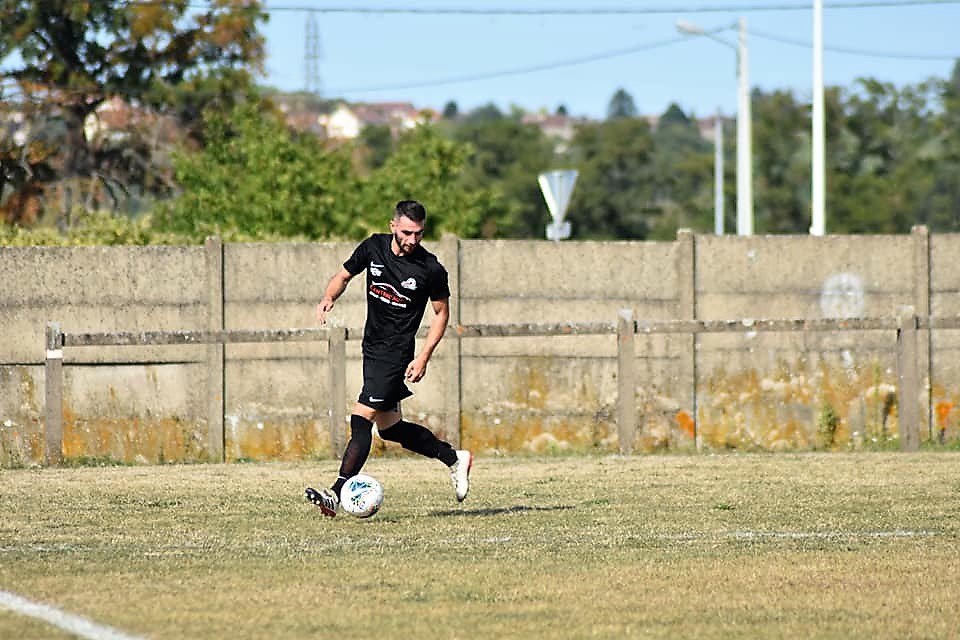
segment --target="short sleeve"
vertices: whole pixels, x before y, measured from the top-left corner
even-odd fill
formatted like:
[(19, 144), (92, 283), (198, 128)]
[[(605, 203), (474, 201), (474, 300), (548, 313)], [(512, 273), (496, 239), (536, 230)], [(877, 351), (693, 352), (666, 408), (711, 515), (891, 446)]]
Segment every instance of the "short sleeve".
[(369, 238), (362, 242), (356, 247), (351, 255), (342, 265), (350, 274), (355, 276), (364, 271), (369, 263), (369, 245), (372, 240)]
[(431, 301), (436, 301), (450, 298), (450, 293), (447, 270), (438, 262), (435, 262), (429, 273), (429, 293)]

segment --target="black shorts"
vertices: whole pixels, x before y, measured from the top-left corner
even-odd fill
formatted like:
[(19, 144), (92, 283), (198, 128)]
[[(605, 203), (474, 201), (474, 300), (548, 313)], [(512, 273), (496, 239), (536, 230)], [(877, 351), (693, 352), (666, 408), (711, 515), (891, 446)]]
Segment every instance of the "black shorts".
[(359, 403), (379, 411), (390, 411), (398, 409), (400, 401), (414, 394), (406, 386), (405, 381), (406, 365), (399, 364), (363, 357), (363, 387), (358, 398)]

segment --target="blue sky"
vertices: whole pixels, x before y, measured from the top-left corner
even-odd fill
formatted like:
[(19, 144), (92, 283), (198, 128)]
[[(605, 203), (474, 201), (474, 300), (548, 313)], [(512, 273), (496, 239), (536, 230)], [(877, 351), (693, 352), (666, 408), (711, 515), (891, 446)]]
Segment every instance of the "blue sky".
[[(267, 75), (263, 83), (289, 91), (306, 87), (307, 29), (311, 7), (319, 45), (316, 58), (321, 95), (356, 101), (410, 101), (417, 107), (441, 109), (452, 99), (463, 112), (491, 102), (505, 110), (514, 105), (530, 110), (554, 110), (562, 103), (572, 115), (603, 118), (611, 96), (619, 87), (629, 91), (641, 113), (660, 114), (674, 101), (689, 113), (705, 117), (718, 109), (732, 115), (736, 108), (736, 21), (743, 16), (747, 23), (750, 86), (766, 91), (789, 90), (801, 100), (811, 97), (813, 0), (471, 0), (265, 0), (271, 21), (262, 28), (267, 40)], [(899, 2), (894, 6), (875, 6), (895, 0), (824, 0), (824, 76), (826, 85), (853, 88), (856, 78), (869, 77), (901, 87), (934, 77), (947, 79), (960, 52), (960, 1)], [(732, 27), (718, 34), (730, 47), (703, 36), (683, 36), (675, 26), (679, 19), (708, 29)], [(384, 9), (464, 11), (521, 10), (531, 14), (380, 12)], [(582, 12), (571, 14), (550, 13), (562, 9)]]

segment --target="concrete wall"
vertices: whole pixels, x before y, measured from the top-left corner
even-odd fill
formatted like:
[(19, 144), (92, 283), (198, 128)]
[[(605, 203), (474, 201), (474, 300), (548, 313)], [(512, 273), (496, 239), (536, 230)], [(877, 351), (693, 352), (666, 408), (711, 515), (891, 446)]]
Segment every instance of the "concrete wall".
[[(632, 309), (638, 320), (892, 316), (901, 305), (914, 305), (919, 315), (960, 315), (960, 271), (953, 267), (960, 235), (930, 236), (921, 228), (909, 236), (716, 236), (681, 233), (675, 242), (460, 241), (450, 237), (429, 244), (451, 271), (452, 321), (464, 324), (616, 322), (619, 309)], [(315, 306), (328, 279), (354, 247), (352, 243), (225, 245), (220, 264), (206, 247), (0, 248), (0, 455), (0, 466), (32, 464), (42, 459), (44, 327), (56, 320), (66, 333), (128, 330), (314, 327)], [(863, 331), (827, 333), (756, 333), (636, 336), (639, 433), (633, 447), (641, 451), (702, 448), (785, 449), (856, 446), (897, 434), (896, 410), (888, 400), (896, 385), (895, 332)], [(427, 377), (404, 404), (405, 415), (479, 452), (616, 451), (617, 360), (615, 335), (520, 338), (458, 338), (450, 333), (437, 351)], [(64, 455), (131, 461), (203, 460), (208, 456), (206, 347), (200, 346), (66, 348), (64, 358)], [(332, 456), (325, 342), (230, 345), (225, 346), (225, 456), (227, 460)], [(934, 331), (922, 370), (932, 372), (929, 392), (917, 400), (925, 406), (922, 437), (954, 439), (960, 411), (952, 408), (960, 393), (957, 331)], [(363, 327), (363, 288), (355, 282), (334, 309), (330, 322), (342, 326)], [(360, 343), (348, 340), (345, 410), (348, 414), (360, 387)], [(826, 442), (824, 426), (836, 427)]]

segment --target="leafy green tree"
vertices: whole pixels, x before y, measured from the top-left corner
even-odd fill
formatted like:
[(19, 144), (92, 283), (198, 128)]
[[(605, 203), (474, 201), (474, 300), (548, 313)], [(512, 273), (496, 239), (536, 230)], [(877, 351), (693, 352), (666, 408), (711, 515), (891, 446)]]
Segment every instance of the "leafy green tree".
[(754, 204), (754, 228), (756, 233), (808, 233), (810, 224), (810, 123), (808, 105), (799, 103), (790, 91), (776, 91), (769, 93), (754, 90), (751, 100), (753, 141), (752, 146), (752, 164)]
[(359, 138), (360, 147), (364, 150), (363, 156), (365, 165), (372, 169), (376, 169), (384, 165), (392, 152), (393, 148), (393, 135), (388, 125), (368, 125), (361, 130)]
[(943, 106), (942, 112), (932, 120), (932, 140), (920, 151), (921, 173), (931, 181), (930, 190), (921, 222), (928, 224), (933, 231), (960, 231), (960, 59), (954, 65), (950, 78), (941, 84), (935, 84), (934, 88)]
[(634, 118), (638, 116), (638, 111), (633, 98), (626, 90), (620, 88), (614, 94), (608, 104), (607, 113), (607, 119), (611, 120), (627, 118)]
[(181, 196), (158, 207), (154, 228), (159, 232), (180, 234), (200, 239), (212, 233), (227, 238), (257, 238), (358, 239), (373, 232), (383, 231), (396, 201), (409, 198), (423, 201), (430, 214), (429, 235), (452, 232), (462, 237), (475, 237), (482, 219), (503, 215), (503, 204), (493, 192), (465, 189), (461, 179), (470, 148), (443, 138), (430, 126), (422, 126), (401, 136), (395, 148), (381, 167), (362, 175), (354, 168), (352, 145), (326, 147), (316, 137), (291, 132), (274, 114), (261, 111), (254, 105), (241, 105), (228, 115), (208, 111), (204, 135), (208, 144), (200, 151), (183, 150), (175, 156), (177, 179), (182, 188)]
[(453, 134), (455, 141), (469, 144), (473, 150), (465, 174), (465, 183), (473, 189), (497, 189), (508, 204), (501, 218), (487, 218), (479, 231), (481, 237), (541, 238), (545, 225), (550, 219), (536, 179), (539, 173), (550, 168), (555, 161), (552, 145), (537, 125), (523, 123), (515, 118), (499, 118), (494, 120), (470, 119), (460, 125)]
[(366, 230), (365, 222), (355, 216), (359, 181), (351, 164), (349, 148), (329, 153), (317, 138), (309, 135), (295, 135), (275, 117), (261, 112), (256, 105), (240, 105), (229, 114), (209, 111), (205, 119), (205, 147), (199, 151), (184, 150), (175, 155), (176, 178), (182, 190), (179, 197), (158, 206), (154, 225), (159, 230), (190, 235), (199, 238), (213, 234), (229, 238), (238, 233), (258, 237), (358, 237)]
[(267, 18), (259, 2), (212, 2), (200, 9), (183, 0), (168, 2), (128, 2), (120, 0), (0, 0), (0, 59), (14, 60), (6, 74), (17, 82), (26, 104), (36, 105), (31, 121), (56, 119), (63, 124), (58, 156), (52, 163), (58, 179), (74, 180), (79, 190), (88, 191), (98, 183), (115, 192), (129, 191), (149, 181), (147, 175), (155, 169), (149, 140), (130, 141), (121, 148), (110, 146), (99, 147), (84, 135), (85, 120), (108, 98), (117, 97), (144, 110), (172, 110), (185, 122), (199, 121), (199, 113), (209, 105), (227, 106), (250, 88), (251, 74), (260, 70), (264, 54), (263, 40), (256, 26)]
[(502, 218), (507, 210), (502, 198), (493, 190), (465, 185), (463, 175), (471, 151), (469, 146), (444, 138), (433, 126), (421, 126), (402, 135), (394, 152), (380, 169), (374, 172), (361, 185), (358, 207), (355, 215), (364, 217), (367, 232), (382, 231), (396, 201), (403, 199), (415, 199), (425, 203), (430, 221), (426, 233), (431, 237), (438, 237), (444, 233), (452, 233), (464, 238), (478, 237), (484, 220)]
[(505, 117), (502, 111), (494, 103), (489, 103), (467, 113), (464, 120), (469, 123), (499, 120)]
[(712, 146), (702, 137), (696, 120), (690, 117), (673, 102), (659, 118), (653, 135), (654, 149), (652, 161), (654, 201), (662, 213), (650, 231), (650, 237), (656, 239), (671, 239), (675, 237), (677, 228), (684, 227), (704, 231), (712, 229), (713, 211), (713, 159)]
[(459, 115), (459, 107), (455, 101), (448, 101), (444, 107), (442, 114), (443, 119), (451, 120), (456, 119)]
[(654, 199), (655, 179), (652, 163), (654, 144), (649, 125), (645, 120), (634, 118), (616, 118), (599, 123), (579, 127), (571, 145), (571, 157), (580, 173), (571, 201), (567, 217), (571, 221), (573, 237), (583, 239), (645, 239), (662, 213)]
[(891, 84), (861, 79), (848, 96), (844, 111), (835, 115), (833, 123), (843, 123), (838, 138), (842, 143), (843, 156), (831, 155), (831, 176), (835, 181), (828, 191), (828, 225), (831, 230), (849, 233), (907, 233), (912, 225), (931, 216), (928, 197), (933, 187), (924, 157), (930, 151), (940, 155), (930, 147), (933, 132), (929, 125), (929, 96), (922, 85), (900, 89)]

